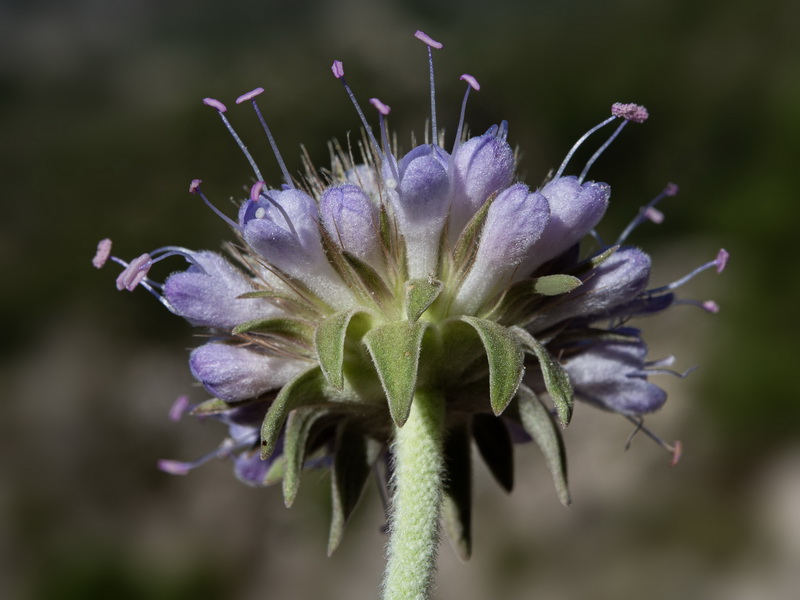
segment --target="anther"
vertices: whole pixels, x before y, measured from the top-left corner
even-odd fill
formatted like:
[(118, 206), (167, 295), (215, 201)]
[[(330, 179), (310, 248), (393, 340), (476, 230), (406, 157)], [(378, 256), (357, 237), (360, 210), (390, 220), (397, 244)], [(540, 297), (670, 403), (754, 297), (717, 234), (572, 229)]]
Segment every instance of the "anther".
[[(258, 181), (251, 187), (250, 196), (250, 201), (254, 203), (258, 202), (260, 197), (264, 198), (280, 212), (290, 231), (294, 237), (299, 239), (297, 232), (289, 216), (283, 207), (267, 193), (261, 194), (266, 184), (262, 181)], [(255, 218), (260, 219), (264, 218), (267, 213), (265, 207), (261, 206), (256, 209), (254, 214)]]
[(217, 110), (225, 126), (248, 161), (255, 174), (257, 179), (263, 179), (261, 174), (254, 159), (243, 142), (234, 129), (227, 118), (224, 113), (228, 110), (222, 102), (212, 98), (204, 98), (203, 103)]
[(223, 213), (211, 203), (202, 191), (200, 187), (203, 180), (193, 179), (189, 187), (190, 193), (199, 195), (203, 201), (209, 208), (229, 225), (236, 230), (240, 229), (239, 225)]
[(649, 116), (647, 109), (643, 106), (632, 103), (614, 103), (611, 109), (612, 115), (624, 118), (625, 120), (639, 123), (643, 123)]
[(722, 273), (726, 266), (730, 255), (725, 249), (720, 249), (714, 262), (716, 267), (717, 273)]
[(642, 207), (637, 215), (625, 228), (616, 241), (614, 245), (621, 245), (633, 231), (645, 220), (649, 220), (656, 224), (662, 223), (664, 219), (663, 213), (655, 208), (655, 205), (666, 197), (674, 197), (678, 192), (678, 186), (673, 183), (668, 183), (663, 190), (646, 205)]
[(672, 458), (670, 462), (671, 466), (676, 466), (682, 455), (683, 450), (682, 443), (678, 439), (671, 445), (666, 442), (650, 430), (644, 426), (644, 421), (642, 417), (635, 417), (628, 415), (622, 415), (637, 426), (631, 434), (630, 434), (625, 446), (625, 450), (629, 449), (633, 439), (640, 431), (646, 434), (652, 440), (671, 454)]
[(334, 60), (331, 69), (335, 77), (342, 82), (344, 88), (355, 108), (377, 157), (381, 155), (381, 149), (354, 94), (344, 78), (344, 71), (342, 61)]
[(250, 100), (269, 142), (280, 168), (287, 186), (290, 188), (295, 188), (292, 180), (281, 154), (278, 149), (277, 145), (255, 99), (259, 95), (265, 91), (260, 87), (239, 96), (236, 101), (237, 104)]
[(92, 260), (92, 263), (95, 268), (99, 269), (103, 267), (109, 258), (112, 246), (111, 239), (105, 238), (98, 243), (97, 250), (95, 255)]
[(381, 101), (377, 98), (371, 98), (369, 101), (378, 111), (382, 116), (388, 116), (390, 113), (390, 107)]
[(153, 262), (151, 255), (148, 253), (144, 253), (130, 262), (120, 274), (116, 281), (116, 286), (119, 291), (125, 289), (132, 291), (145, 279)]
[(381, 141), (384, 155), (389, 164), (394, 179), (399, 181), (399, 175), (395, 161), (391, 155), (389, 147), (389, 136), (386, 121), (384, 117), (389, 115), (391, 111), (390, 107), (377, 98), (372, 98), (368, 101), (375, 107), (379, 114), (379, 126), (381, 134)]
[(671, 291), (683, 285), (702, 272), (714, 267), (718, 273), (722, 273), (726, 266), (729, 258), (729, 253), (724, 249), (720, 249), (717, 254), (714, 260), (708, 262), (698, 267), (683, 277), (669, 284), (652, 290), (648, 290), (648, 295), (653, 295), (665, 292)]
[(182, 395), (177, 398), (171, 407), (169, 411), (169, 419), (174, 422), (179, 421), (183, 414), (185, 414), (190, 404), (188, 396)]
[(436, 114), (435, 97), (434, 71), (432, 53), (432, 48), (441, 49), (443, 45), (418, 29), (414, 35), (418, 39), (427, 45), (428, 58), (430, 75), (431, 114), (432, 145), (438, 145), (438, 138)]
[(468, 74), (462, 74), (460, 80), (468, 82), (467, 88), (462, 103), (461, 111), (456, 133), (452, 154), (454, 155), (458, 147), (460, 146), (466, 107), (471, 88), (478, 92), (480, 90), (480, 86), (476, 78)]
[(251, 91), (241, 95), (237, 98), (235, 102), (237, 105), (249, 100), (253, 99), (264, 92), (264, 88), (258, 87)]

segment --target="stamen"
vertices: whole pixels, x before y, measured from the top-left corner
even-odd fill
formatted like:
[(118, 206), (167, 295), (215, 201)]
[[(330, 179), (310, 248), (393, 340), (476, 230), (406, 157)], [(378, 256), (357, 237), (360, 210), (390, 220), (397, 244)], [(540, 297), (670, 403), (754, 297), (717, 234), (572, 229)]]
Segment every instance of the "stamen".
[(200, 188), (202, 181), (203, 180), (193, 179), (189, 187), (189, 192), (193, 194), (198, 194), (206, 205), (226, 223), (236, 230), (240, 230), (240, 226), (214, 206), (207, 198)]
[(472, 76), (468, 74), (462, 74), (460, 80), (467, 82), (467, 87), (462, 104), (460, 116), (456, 133), (452, 154), (453, 156), (461, 143), (461, 137), (462, 133), (466, 107), (469, 94), (471, 89), (478, 91), (480, 90), (480, 86), (477, 80)]
[(709, 313), (715, 314), (720, 311), (720, 307), (715, 301), (711, 300), (704, 301), (702, 302), (697, 300), (691, 299), (680, 299), (675, 301), (675, 305), (689, 305), (698, 307)]
[(109, 258), (112, 246), (112, 242), (109, 238), (105, 238), (98, 243), (97, 250), (95, 255), (92, 260), (92, 263), (95, 268), (99, 269), (103, 267)]
[(116, 282), (116, 286), (119, 291), (126, 289), (131, 292), (145, 279), (153, 262), (152, 258), (149, 253), (144, 253), (130, 262), (117, 278)]
[(430, 75), (431, 114), (432, 142), (434, 146), (438, 145), (438, 138), (436, 114), (435, 97), (434, 70), (432, 54), (432, 48), (441, 49), (443, 45), (418, 29), (413, 35), (427, 45), (428, 58)]
[(650, 430), (644, 426), (644, 421), (642, 417), (636, 417), (628, 415), (622, 415), (627, 419), (636, 425), (636, 427), (629, 437), (625, 446), (625, 450), (629, 449), (634, 438), (640, 431), (646, 434), (652, 440), (672, 454), (671, 466), (675, 466), (679, 461), (682, 455), (683, 450), (681, 441), (677, 440), (671, 445), (664, 441)]
[(251, 435), (247, 435), (239, 439), (226, 438), (217, 449), (193, 461), (187, 462), (165, 459), (158, 460), (158, 468), (163, 471), (175, 475), (186, 475), (190, 471), (215, 459), (220, 458), (224, 458), (239, 450), (243, 450), (254, 444), (258, 438), (255, 432)]
[(700, 273), (711, 268), (716, 268), (717, 273), (721, 273), (726, 266), (729, 258), (729, 253), (724, 249), (720, 249), (715, 259), (704, 264), (698, 267), (688, 274), (681, 278), (667, 285), (648, 291), (648, 295), (653, 295), (667, 291), (671, 291), (683, 285), (692, 279)]
[(399, 174), (397, 170), (397, 165), (390, 152), (389, 143), (389, 138), (387, 125), (384, 117), (389, 115), (391, 110), (390, 107), (377, 98), (371, 98), (370, 103), (378, 110), (379, 116), (379, 126), (381, 134), (381, 141), (384, 154), (387, 158), (394, 180), (399, 182)]
[(261, 180), (263, 178), (256, 164), (254, 159), (241, 139), (235, 131), (225, 115), (227, 108), (222, 102), (212, 98), (204, 98), (202, 102), (206, 105), (216, 109), (224, 124), (247, 159), (256, 176), (257, 179)]
[[(267, 193), (261, 194), (265, 184), (263, 181), (258, 181), (251, 187), (250, 200), (256, 204), (261, 196), (262, 196), (280, 212), (293, 236), (299, 240), (299, 237), (295, 228), (289, 216), (281, 205)], [(267, 212), (263, 207), (259, 207), (255, 213), (255, 217), (259, 219), (263, 218)]]
[(294, 185), (285, 163), (279, 151), (276, 143), (255, 99), (259, 95), (265, 91), (260, 87), (242, 95), (236, 100), (236, 105), (251, 99), (253, 107), (269, 141), (274, 154), (277, 160), (287, 186), (294, 189)]
[(378, 143), (354, 94), (344, 78), (344, 71), (342, 61), (334, 60), (331, 69), (335, 77), (341, 81), (358, 114), (364, 128), (377, 156), (381, 156), (381, 151)]
[(606, 142), (594, 153), (585, 166), (578, 179), (579, 184), (583, 182), (590, 168), (599, 157), (616, 138), (628, 122), (631, 121), (638, 123), (642, 123), (648, 118), (649, 114), (646, 108), (640, 105), (633, 104), (613, 103), (611, 110), (612, 116), (624, 118), (624, 120), (612, 134)]
[(570, 150), (560, 166), (553, 179), (557, 179), (561, 177), (567, 165), (576, 151), (590, 135), (616, 119), (617, 115), (613, 115), (592, 128), (583, 135), (573, 146)]
[(169, 419), (174, 422), (178, 422), (182, 416), (182, 415), (186, 413), (190, 403), (188, 396), (182, 395), (177, 398), (171, 407), (169, 411)]
[(678, 186), (673, 183), (668, 183), (663, 190), (646, 205), (642, 207), (637, 215), (625, 228), (616, 241), (614, 245), (621, 245), (635, 229), (645, 220), (649, 220), (657, 225), (664, 221), (664, 214), (653, 207), (666, 197), (672, 197), (676, 195), (678, 191)]

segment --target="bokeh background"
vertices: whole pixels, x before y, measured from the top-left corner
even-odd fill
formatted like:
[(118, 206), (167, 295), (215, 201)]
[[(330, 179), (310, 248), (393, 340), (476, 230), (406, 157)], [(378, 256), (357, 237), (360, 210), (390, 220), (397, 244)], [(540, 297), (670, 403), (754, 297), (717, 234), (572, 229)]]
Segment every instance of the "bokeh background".
[[(223, 460), (181, 479), (155, 470), (158, 458), (192, 459), (215, 447), (224, 431), (214, 423), (169, 422), (166, 413), (176, 395), (206, 398), (187, 373), (186, 350), (199, 343), (196, 333), (143, 292), (116, 293), (113, 268), (98, 273), (89, 264), (98, 238), (113, 236), (117, 253), (128, 258), (164, 244), (217, 249), (228, 235), (225, 225), (186, 191), (191, 178), (203, 177), (206, 191), (222, 208), (252, 180), (248, 168), (212, 110), (199, 103), (208, 94), (228, 102), (259, 84), (267, 88), (263, 107), (292, 172), (299, 171), (301, 143), (318, 166), (328, 163), (327, 140), (360, 128), (351, 106), (328, 69), (333, 58), (341, 59), (361, 101), (376, 95), (394, 107), (390, 122), (406, 145), (411, 130), (421, 133), (428, 113), (426, 53), (411, 34), (419, 27), (446, 44), (436, 57), (440, 122), (452, 132), (464, 87), (456, 77), (470, 71), (484, 86), (471, 100), (467, 119), (475, 131), (507, 118), (527, 182), (538, 183), (581, 133), (604, 117), (613, 101), (636, 101), (651, 109), (651, 121), (630, 127), (593, 168), (593, 177), (613, 184), (613, 204), (600, 231), (610, 238), (669, 180), (681, 184), (681, 195), (664, 202), (665, 223), (640, 227), (631, 240), (655, 254), (654, 284), (669, 282), (727, 247), (733, 258), (725, 274), (707, 273), (684, 288), (684, 295), (721, 304), (719, 315), (681, 306), (657, 321), (645, 321), (654, 357), (676, 354), (678, 369), (701, 365), (688, 379), (661, 378), (672, 399), (646, 423), (666, 439), (682, 438), (686, 451), (680, 466), (669, 468), (669, 456), (641, 435), (625, 453), (630, 423), (581, 405), (567, 434), (574, 504), (561, 508), (536, 449), (522, 446), (517, 453), (517, 488), (507, 497), (478, 464), (474, 558), (464, 565), (442, 544), (438, 599), (790, 599), (800, 587), (800, 408), (797, 390), (797, 268), (793, 253), (799, 209), (795, 176), (800, 150), (800, 4), (791, 0), (694, 0), (380, 1), (0, 0), (0, 171), (2, 175), (0, 341), (0, 597), (31, 599), (346, 599), (375, 597), (383, 562), (382, 512), (375, 489), (369, 489), (337, 554), (326, 559), (328, 476), (310, 472), (294, 509), (284, 509), (279, 489), (255, 490), (238, 484)], [(273, 182), (278, 171), (251, 113), (243, 107), (231, 115)]]

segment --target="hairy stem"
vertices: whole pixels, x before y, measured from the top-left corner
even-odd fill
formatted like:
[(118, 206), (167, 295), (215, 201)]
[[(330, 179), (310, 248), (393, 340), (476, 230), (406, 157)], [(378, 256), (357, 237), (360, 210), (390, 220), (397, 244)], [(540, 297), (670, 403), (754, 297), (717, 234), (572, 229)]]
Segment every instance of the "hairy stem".
[(442, 496), (444, 399), (437, 393), (418, 391), (414, 398), (408, 419), (402, 428), (396, 428), (394, 444), (394, 492), (392, 501), (391, 526), (387, 566), (383, 585), (384, 600), (424, 600), (428, 598), (435, 570)]

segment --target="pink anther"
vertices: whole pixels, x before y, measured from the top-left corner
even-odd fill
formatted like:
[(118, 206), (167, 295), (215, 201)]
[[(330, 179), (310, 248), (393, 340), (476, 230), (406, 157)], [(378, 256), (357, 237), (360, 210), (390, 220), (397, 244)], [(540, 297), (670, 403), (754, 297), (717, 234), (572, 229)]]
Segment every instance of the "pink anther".
[(189, 187), (189, 191), (192, 195), (197, 193), (202, 182), (203, 181), (199, 179), (196, 179), (192, 180)]
[(643, 106), (631, 103), (627, 104), (621, 103), (613, 103), (611, 110), (611, 114), (617, 117), (621, 117), (629, 121), (640, 123), (644, 122), (648, 118), (649, 114), (646, 108)]
[(441, 49), (444, 45), (435, 40), (420, 30), (417, 30), (414, 34), (416, 38), (420, 40), (426, 44), (430, 47), (437, 49)]
[(221, 113), (225, 113), (227, 110), (226, 106), (221, 102), (215, 99), (211, 98), (204, 98), (202, 102), (206, 105), (216, 109)]
[(724, 249), (720, 249), (715, 260), (716, 268), (717, 272), (720, 273), (724, 270), (727, 264), (730, 254)]
[(475, 77), (471, 75), (465, 73), (460, 76), (460, 80), (465, 81), (469, 84), (470, 87), (476, 91), (480, 91), (480, 85)]
[(379, 112), (381, 115), (386, 116), (390, 113), (390, 107), (377, 98), (371, 98), (369, 101)]
[(344, 75), (343, 63), (339, 60), (334, 60), (331, 69), (335, 77), (338, 79), (342, 78)]
[(102, 268), (109, 258), (112, 246), (112, 241), (107, 238), (100, 241), (98, 244), (96, 253), (92, 260), (93, 266), (98, 269)]
[(645, 218), (656, 224), (661, 224), (664, 220), (664, 213), (654, 207), (650, 206), (645, 208), (644, 213)]
[(237, 98), (235, 102), (237, 105), (252, 99), (264, 92), (264, 90), (261, 86), (253, 90), (242, 95)]
[(258, 181), (251, 187), (250, 196), (250, 200), (253, 202), (257, 202), (262, 190), (263, 190), (265, 183), (262, 181)]
[(173, 460), (162, 459), (158, 461), (158, 468), (162, 471), (174, 475), (187, 475), (191, 469), (191, 465), (186, 463)]
[(676, 195), (679, 191), (679, 187), (677, 184), (669, 182), (666, 186), (663, 191), (664, 195), (672, 197)]

